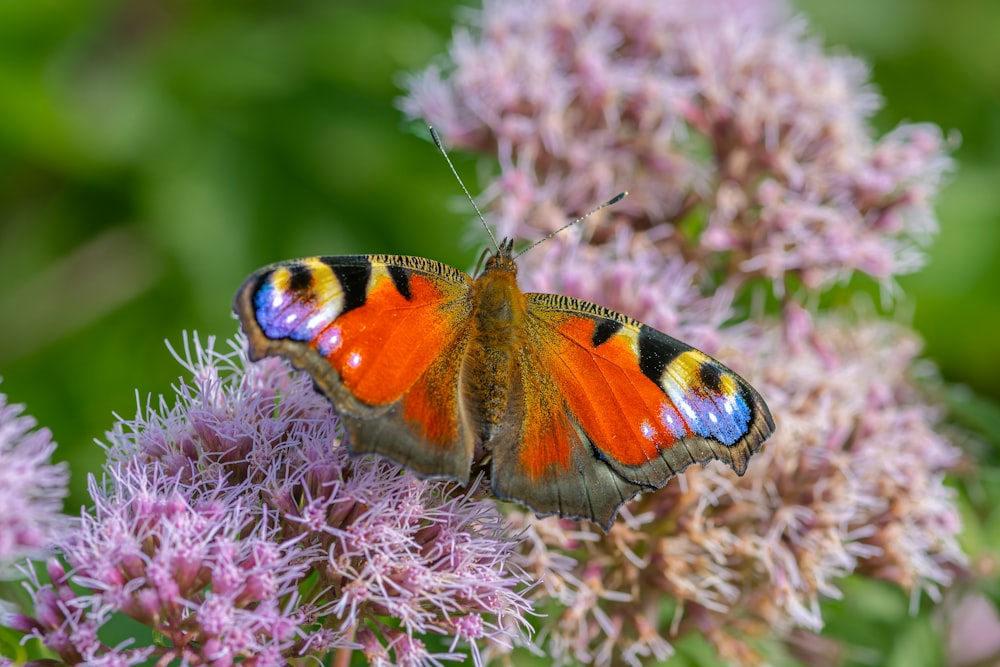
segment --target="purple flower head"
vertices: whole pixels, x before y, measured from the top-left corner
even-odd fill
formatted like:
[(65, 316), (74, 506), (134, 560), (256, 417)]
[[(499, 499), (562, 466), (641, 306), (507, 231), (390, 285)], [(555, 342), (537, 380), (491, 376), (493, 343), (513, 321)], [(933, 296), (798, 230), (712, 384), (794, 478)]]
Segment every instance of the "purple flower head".
[[(342, 430), (327, 400), (315, 393), (308, 378), (276, 358), (249, 364), (239, 341), (225, 354), (194, 340), (180, 360), (192, 377), (179, 380), (175, 402), (162, 398), (156, 407), (141, 407), (133, 421), (119, 421), (108, 435), (109, 460), (103, 484), (91, 479), (90, 492), (95, 507), (55, 544), (61, 560), (50, 565), (51, 585), (32, 580), (33, 615), (12, 617), (9, 625), (40, 640), (66, 663), (115, 659), (134, 665), (151, 658), (190, 664), (301, 664), (361, 648), (372, 664), (437, 664), (444, 660), (484, 660), (479, 641), (505, 646), (523, 642), (530, 605), (520, 591), (528, 582), (514, 563), (517, 545), (492, 502), (479, 497), (477, 489), (423, 481), (371, 457), (351, 458), (341, 443)], [(136, 645), (108, 646), (99, 641), (99, 629), (123, 614), (155, 631), (164, 639), (155, 646), (140, 638)]]
[[(109, 466), (104, 484), (91, 480), (90, 492), (96, 506), (59, 545), (69, 571), (55, 562), (49, 566), (53, 584), (33, 587), (37, 625), (32, 633), (68, 663), (113, 655), (136, 665), (155, 653), (193, 662), (229, 663), (253, 657), (269, 650), (290, 650), (302, 639), (299, 627), (309, 621), (293, 605), (298, 583), (306, 574), (308, 552), (294, 540), (282, 540), (274, 511), (245, 503), (239, 486), (230, 486), (225, 480), (206, 476), (189, 483), (167, 475), (157, 463), (134, 460)], [(96, 637), (101, 627), (121, 613), (159, 632), (171, 648), (104, 646)], [(84, 638), (80, 629), (93, 630)]]
[(541, 3), (519, 0), (486, 3), (471, 29), (458, 29), (451, 44), (447, 68), (432, 67), (409, 81), (409, 94), (401, 104), (408, 115), (431, 122), (450, 145), (496, 154), (501, 174), (487, 189), (501, 234), (530, 239), (561, 225), (567, 214), (582, 212), (624, 188), (632, 194), (601, 222), (589, 221), (597, 245), (612, 241), (611, 226), (631, 226), (662, 254), (697, 261), (709, 275), (721, 268), (732, 283), (765, 277), (781, 295), (790, 279), (810, 289), (824, 288), (856, 271), (885, 282), (922, 265), (920, 250), (937, 226), (930, 205), (943, 173), (951, 167), (940, 132), (930, 125), (906, 125), (877, 140), (868, 123), (881, 102), (867, 83), (867, 67), (853, 58), (827, 56), (800, 21), (790, 21), (780, 0), (680, 0), (675, 2), (574, 0)]
[(64, 463), (52, 464), (50, 458), (56, 447), (47, 428), (35, 430), (36, 423), (33, 418), (23, 415), (24, 405), (7, 404), (7, 395), (0, 393), (0, 567), (26, 556), (39, 554), (65, 522), (65, 517), (61, 514), (63, 498), (67, 495), (68, 471)]
[[(767, 398), (781, 426), (741, 479), (719, 465), (690, 469), (675, 481), (630, 503), (606, 537), (569, 521), (512, 513), (512, 520), (528, 529), (527, 570), (543, 584), (535, 591), (541, 613), (546, 614), (540, 648), (556, 659), (598, 664), (642, 665), (649, 658), (663, 659), (673, 651), (670, 641), (690, 633), (708, 637), (727, 664), (755, 664), (764, 659), (747, 637), (793, 640), (797, 632), (822, 629), (821, 599), (841, 597), (839, 580), (852, 573), (888, 580), (915, 594), (927, 591), (935, 600), (965, 560), (956, 540), (961, 525), (951, 492), (943, 483), (943, 473), (957, 463), (958, 451), (934, 431), (941, 415), (917, 390), (911, 369), (918, 349), (914, 336), (895, 325), (827, 316), (818, 320), (809, 343), (789, 349), (781, 327), (746, 324), (723, 331), (722, 354), (745, 353), (742, 368)], [(664, 611), (664, 601), (673, 603), (673, 611)]]
[[(716, 464), (690, 470), (663, 488), (629, 503), (606, 537), (574, 522), (511, 511), (511, 519), (526, 529), (526, 569), (541, 584), (532, 591), (544, 616), (537, 647), (558, 662), (638, 665), (670, 656), (674, 639), (691, 633), (706, 637), (728, 664), (755, 664), (767, 659), (749, 638), (790, 643), (822, 628), (821, 600), (841, 596), (840, 579), (852, 573), (888, 580), (913, 593), (937, 594), (965, 562), (956, 540), (961, 525), (943, 474), (957, 463), (958, 451), (937, 433), (941, 411), (920, 388), (936, 378), (920, 371), (918, 341), (907, 329), (847, 310), (820, 314), (797, 303), (858, 272), (884, 283), (922, 265), (921, 249), (937, 227), (930, 204), (950, 163), (938, 128), (907, 124), (878, 139), (869, 124), (880, 103), (859, 60), (828, 56), (779, 0), (680, 0), (675, 2), (570, 0), (543, 3), (517, 0), (487, 3), (452, 39), (448, 63), (412, 77), (403, 110), (434, 125), (449, 144), (495, 156), (501, 172), (485, 189), (501, 234), (533, 240), (625, 188), (631, 196), (522, 257), (522, 287), (577, 296), (622, 311), (717, 356), (753, 383), (769, 404), (778, 429), (740, 479)], [(769, 286), (781, 306), (767, 316), (759, 285)], [(739, 322), (750, 303), (756, 319)]]

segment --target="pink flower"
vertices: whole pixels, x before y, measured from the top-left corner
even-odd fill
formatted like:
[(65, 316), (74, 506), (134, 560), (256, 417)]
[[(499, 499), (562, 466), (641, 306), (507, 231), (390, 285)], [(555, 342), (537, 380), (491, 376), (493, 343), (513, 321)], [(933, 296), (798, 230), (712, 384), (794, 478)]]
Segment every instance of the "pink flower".
[(609, 240), (611, 226), (625, 224), (642, 233), (634, 242), (656, 246), (663, 256), (697, 259), (707, 269), (723, 269), (729, 281), (743, 283), (759, 276), (769, 279), (780, 296), (789, 282), (820, 290), (859, 271), (888, 284), (894, 276), (916, 270), (936, 226), (931, 204), (943, 174), (951, 168), (940, 131), (931, 125), (905, 125), (877, 140), (868, 124), (881, 102), (868, 84), (866, 66), (851, 57), (828, 57), (778, 0), (652, 1), (562, 0), (544, 3), (519, 0), (487, 3), (473, 30), (459, 28), (449, 50), (450, 66), (430, 68), (411, 79), (403, 110), (434, 125), (449, 145), (496, 154), (502, 172), (487, 190), (501, 234), (531, 239), (625, 188), (632, 194), (601, 222), (588, 222), (595, 245)]
[[(516, 546), (492, 502), (479, 498), (477, 489), (458, 490), (441, 483), (424, 482), (372, 457), (352, 459), (340, 443), (341, 430), (328, 402), (314, 391), (307, 377), (274, 358), (250, 365), (242, 354), (242, 340), (226, 355), (196, 341), (183, 360), (193, 379), (181, 381), (175, 403), (162, 398), (157, 408), (141, 408), (134, 421), (120, 421), (109, 434), (109, 461), (104, 482), (90, 481), (94, 509), (55, 542), (61, 561), (50, 563), (51, 585), (31, 580), (34, 614), (12, 616), (6, 624), (39, 639), (66, 662), (115, 660), (135, 665), (148, 659), (218, 665), (246, 662), (259, 665), (281, 665), (361, 648), (376, 661), (384, 654), (397, 663), (428, 664), (444, 660), (483, 659), (476, 641), (521, 642), (530, 605), (520, 591), (528, 581), (512, 563)], [(99, 629), (121, 613), (163, 636), (165, 642), (112, 647), (100, 642)], [(443, 654), (429, 649), (421, 637), (443, 635), (452, 648)]]
[(959, 599), (950, 600), (946, 621), (949, 630), (947, 649), (949, 664), (959, 667), (970, 667), (993, 664), (1000, 660), (1000, 616), (994, 603), (982, 594), (972, 592), (966, 594)]
[(768, 659), (747, 637), (794, 643), (823, 626), (821, 600), (841, 596), (840, 579), (853, 573), (894, 582), (915, 596), (924, 590), (936, 598), (966, 561), (956, 541), (961, 523), (943, 476), (958, 461), (958, 452), (938, 431), (942, 411), (922, 388), (937, 381), (918, 360), (920, 344), (906, 328), (848, 309), (817, 312), (815, 295), (860, 272), (891, 288), (893, 277), (917, 269), (937, 225), (930, 204), (950, 163), (940, 131), (931, 125), (905, 125), (878, 139), (869, 125), (881, 102), (868, 85), (865, 65), (849, 57), (829, 57), (778, 0), (488, 2), (452, 39), (448, 63), (411, 77), (403, 110), (434, 125), (449, 144), (495, 156), (501, 171), (486, 189), (501, 234), (534, 240), (625, 188), (631, 196), (520, 258), (523, 289), (566, 293), (623, 311), (717, 356), (754, 384), (770, 405), (778, 429), (740, 479), (718, 465), (695, 469), (627, 506), (606, 537), (586, 525), (511, 511), (511, 519), (527, 531), (526, 568), (541, 584), (533, 591), (543, 617), (539, 648), (558, 662), (637, 665), (671, 655), (673, 641), (689, 633), (706, 637), (728, 664), (752, 664)]
[(7, 395), (0, 393), (0, 565), (4, 565), (26, 556), (39, 555), (66, 520), (61, 514), (62, 500), (67, 494), (68, 472), (64, 463), (51, 464), (51, 456), (56, 447), (47, 429), (34, 430), (37, 422), (32, 418), (23, 414), (24, 406), (7, 404)]
[[(798, 629), (817, 631), (823, 626), (820, 601), (841, 596), (839, 579), (853, 573), (892, 581), (915, 594), (926, 590), (935, 600), (965, 559), (955, 540), (961, 526), (951, 491), (942, 484), (943, 472), (956, 464), (959, 452), (934, 431), (940, 411), (923, 398), (910, 371), (918, 347), (912, 335), (895, 325), (878, 322), (855, 322), (839, 317), (821, 317), (812, 333), (812, 341), (790, 350), (779, 328), (749, 324), (725, 330), (721, 355), (745, 354), (740, 370), (755, 379), (781, 426), (741, 479), (719, 465), (692, 469), (660, 491), (644, 495), (629, 505), (606, 537), (585, 526), (513, 512), (512, 519), (529, 530), (528, 571), (543, 584), (536, 591), (540, 612), (549, 614), (541, 634), (548, 642), (540, 648), (556, 659), (598, 664), (644, 664), (645, 657), (663, 658), (672, 652), (671, 640), (692, 632), (708, 637), (727, 664), (754, 664), (764, 659), (745, 637), (791, 638)], [(673, 611), (662, 611), (665, 601), (671, 601)]]

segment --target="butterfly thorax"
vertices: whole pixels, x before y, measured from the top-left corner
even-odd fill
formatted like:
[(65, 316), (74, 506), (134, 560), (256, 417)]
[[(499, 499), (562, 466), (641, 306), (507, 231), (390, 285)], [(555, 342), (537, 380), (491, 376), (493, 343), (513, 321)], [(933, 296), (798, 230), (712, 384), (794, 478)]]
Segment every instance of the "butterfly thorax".
[(472, 291), (473, 319), (475, 331), (470, 342), (465, 371), (467, 392), (476, 407), (480, 442), (486, 443), (494, 436), (505, 421), (511, 377), (517, 360), (517, 351), (522, 343), (523, 328), (527, 306), (526, 297), (516, 283), (517, 268), (511, 256), (511, 243), (503, 242), (496, 254), (488, 259), (483, 273), (474, 281)]

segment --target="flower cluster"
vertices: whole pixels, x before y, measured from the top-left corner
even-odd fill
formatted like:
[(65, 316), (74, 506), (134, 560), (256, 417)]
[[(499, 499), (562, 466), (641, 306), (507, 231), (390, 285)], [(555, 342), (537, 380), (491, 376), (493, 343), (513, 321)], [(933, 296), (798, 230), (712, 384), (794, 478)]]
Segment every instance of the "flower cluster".
[[(890, 581), (917, 594), (924, 590), (937, 600), (940, 586), (949, 584), (963, 557), (955, 541), (960, 521), (940, 474), (957, 463), (957, 451), (932, 430), (939, 416), (917, 393), (909, 373), (918, 347), (912, 334), (888, 322), (858, 322), (835, 317), (818, 321), (807, 344), (790, 346), (780, 330), (746, 325), (728, 331), (722, 355), (735, 355), (734, 344), (751, 360), (741, 365), (768, 399), (781, 428), (739, 480), (722, 465), (690, 470), (664, 489), (638, 498), (607, 536), (599, 536), (568, 521), (537, 520), (521, 514), (512, 518), (532, 529), (531, 573), (545, 583), (545, 593), (564, 611), (549, 632), (553, 654), (606, 665), (614, 654), (631, 665), (643, 656), (663, 657), (672, 653), (664, 635), (682, 636), (690, 631), (709, 637), (728, 664), (748, 664), (761, 659), (746, 638), (788, 635), (797, 628), (818, 631), (822, 626), (820, 599), (839, 596), (838, 579), (854, 572)], [(676, 606), (660, 623), (664, 600)]]
[(257, 664), (280, 665), (282, 655), (301, 641), (297, 628), (307, 620), (302, 612), (283, 602), (292, 601), (297, 582), (305, 576), (306, 560), (294, 540), (281, 541), (275, 516), (265, 509), (258, 513), (243, 507), (240, 495), (222, 480), (205, 476), (187, 484), (166, 476), (161, 468), (136, 461), (111, 466), (103, 489), (92, 481), (90, 490), (96, 506), (62, 544), (61, 555), (71, 567), (69, 574), (57, 559), (48, 564), (49, 585), (33, 581), (34, 618), (16, 617), (15, 628), (38, 637), (67, 664), (107, 660), (113, 652), (116, 664), (142, 664), (155, 652), (153, 646), (118, 646), (112, 651), (99, 640), (99, 630), (116, 614), (123, 614), (161, 633), (171, 647), (167, 654), (183, 660), (227, 664), (253, 656)]
[(866, 83), (866, 67), (850, 57), (829, 57), (778, 0), (649, 1), (565, 0), (545, 3), (518, 0), (486, 3), (454, 37), (447, 62), (412, 77), (402, 107), (410, 116), (431, 122), (450, 145), (497, 156), (501, 173), (485, 188), (501, 233), (533, 240), (624, 188), (631, 196), (522, 257), (523, 287), (568, 294), (623, 311), (717, 356), (753, 383), (770, 405), (778, 429), (741, 479), (720, 465), (689, 470), (667, 487), (628, 504), (606, 537), (576, 522), (510, 514), (527, 532), (527, 568), (542, 583), (533, 593), (544, 614), (540, 648), (561, 662), (635, 665), (672, 654), (672, 642), (688, 634), (706, 635), (728, 664), (760, 663), (763, 645), (796, 641), (822, 627), (821, 599), (840, 597), (839, 578), (855, 573), (894, 582), (914, 595), (938, 593), (965, 560), (955, 540), (961, 525), (943, 474), (957, 463), (958, 451), (937, 432), (941, 413), (921, 387), (935, 378), (920, 364), (918, 339), (904, 327), (855, 308), (816, 312), (816, 295), (857, 272), (891, 288), (894, 276), (917, 269), (936, 226), (931, 200), (950, 164), (940, 130), (928, 125), (906, 125), (875, 139), (869, 121), (881, 102)]
[(37, 424), (33, 418), (23, 415), (24, 406), (7, 403), (7, 395), (0, 393), (0, 566), (8, 565), (20, 558), (40, 553), (65, 520), (61, 513), (63, 499), (67, 494), (68, 472), (64, 464), (51, 464), (51, 456), (56, 447), (47, 429), (33, 430)]
[[(529, 604), (519, 591), (527, 582), (511, 560), (517, 546), (493, 503), (446, 484), (422, 481), (372, 457), (351, 458), (341, 443), (342, 431), (328, 401), (314, 391), (307, 377), (274, 358), (251, 365), (239, 350), (224, 354), (196, 342), (183, 361), (194, 378), (179, 385), (177, 402), (141, 408), (134, 420), (119, 422), (110, 434), (105, 483), (90, 482), (95, 508), (55, 544), (60, 558), (47, 566), (51, 583), (31, 582), (34, 614), (11, 616), (6, 624), (39, 639), (66, 664), (141, 664), (150, 659), (196, 664), (301, 665), (334, 652), (362, 651), (371, 664), (438, 664), (441, 660), (482, 659), (481, 642), (503, 647), (522, 640)], [(148, 627), (162, 638), (157, 644), (106, 646), (100, 629), (122, 614)]]
[(866, 84), (866, 67), (854, 58), (828, 56), (806, 34), (802, 21), (789, 21), (780, 2), (768, 0), (680, 0), (676, 2), (572, 0), (544, 3), (487, 1), (475, 33), (460, 29), (452, 41), (447, 72), (435, 66), (410, 80), (404, 111), (432, 123), (452, 146), (497, 154), (502, 174), (487, 190), (501, 233), (528, 239), (561, 225), (566, 213), (584, 211), (625, 187), (632, 195), (614, 210), (638, 230), (657, 230), (649, 239), (666, 256), (683, 256), (724, 269), (729, 279), (743, 282), (763, 275), (781, 291), (791, 279), (812, 288), (825, 287), (857, 270), (883, 280), (920, 267), (919, 248), (936, 228), (929, 201), (949, 163), (938, 128), (928, 125), (906, 125), (875, 141), (868, 124), (880, 101)]

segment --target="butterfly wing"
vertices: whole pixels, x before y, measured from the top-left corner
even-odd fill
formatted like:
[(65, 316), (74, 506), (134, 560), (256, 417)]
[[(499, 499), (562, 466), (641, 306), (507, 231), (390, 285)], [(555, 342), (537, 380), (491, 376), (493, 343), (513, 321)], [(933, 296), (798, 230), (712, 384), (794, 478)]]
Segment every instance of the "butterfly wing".
[(742, 475), (750, 458), (775, 428), (764, 400), (748, 383), (719, 362), (685, 344), (625, 316), (583, 301), (549, 294), (528, 294), (528, 313), (517, 381), (520, 401), (510, 407), (519, 414), (507, 418), (513, 431), (499, 436), (494, 448), (493, 483), (496, 495), (521, 501), (539, 513), (590, 519), (608, 528), (621, 505), (641, 491), (659, 488), (689, 465), (719, 458)]
[(475, 439), (461, 400), (459, 382), (462, 351), (468, 337), (470, 277), (452, 267), (423, 258), (385, 255), (361, 255), (310, 258), (271, 265), (251, 275), (236, 294), (233, 305), (247, 336), (252, 360), (278, 354), (312, 375), (316, 386), (331, 399), (347, 428), (353, 453), (378, 453), (425, 476), (468, 480)]

